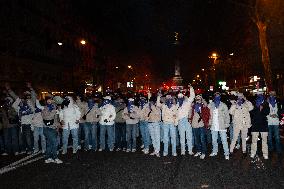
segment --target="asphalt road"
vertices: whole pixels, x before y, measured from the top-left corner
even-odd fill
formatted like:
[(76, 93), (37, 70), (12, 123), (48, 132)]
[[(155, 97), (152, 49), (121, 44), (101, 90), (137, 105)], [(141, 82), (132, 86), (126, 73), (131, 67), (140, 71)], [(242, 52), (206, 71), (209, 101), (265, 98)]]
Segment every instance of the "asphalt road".
[[(252, 161), (249, 157), (243, 158), (240, 152), (236, 152), (229, 161), (225, 160), (223, 155), (219, 152), (218, 157), (206, 157), (204, 161), (192, 156), (164, 157), (157, 158), (149, 155), (145, 155), (138, 151), (134, 153), (118, 152), (88, 152), (80, 151), (74, 156), (70, 150), (67, 155), (59, 157), (65, 162), (59, 165), (53, 164), (44, 164), (43, 158), (0, 175), (0, 189), (13, 188), (13, 189), (20, 188), (38, 188), (95, 188), (113, 188), (117, 189), (122, 188), (190, 188), (284, 188), (284, 163), (283, 158), (279, 159), (276, 155), (273, 155), (270, 160), (256, 159)], [(22, 155), (17, 157), (1, 156), (1, 168), (26, 156)], [(30, 161), (41, 157), (40, 154), (25, 161)]]

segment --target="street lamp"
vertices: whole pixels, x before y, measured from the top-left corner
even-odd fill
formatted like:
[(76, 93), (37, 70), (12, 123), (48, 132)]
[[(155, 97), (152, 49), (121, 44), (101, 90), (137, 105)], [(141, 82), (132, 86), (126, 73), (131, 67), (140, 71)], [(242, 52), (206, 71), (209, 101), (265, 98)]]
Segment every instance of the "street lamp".
[(132, 66), (130, 65), (127, 66), (129, 67), (127, 68), (132, 69)]
[(202, 69), (203, 72), (205, 69)]
[(61, 42), (56, 43), (60, 46), (62, 46), (64, 44)]
[(81, 40), (80, 42), (83, 46), (84, 44), (85, 46), (86, 42), (85, 40)]

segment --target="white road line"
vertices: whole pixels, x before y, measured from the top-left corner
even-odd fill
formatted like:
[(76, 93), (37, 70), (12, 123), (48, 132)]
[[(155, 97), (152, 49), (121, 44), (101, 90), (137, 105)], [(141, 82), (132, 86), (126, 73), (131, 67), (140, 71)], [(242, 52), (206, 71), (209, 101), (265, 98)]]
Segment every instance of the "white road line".
[(8, 167), (14, 166), (22, 162), (32, 158), (35, 156), (39, 155), (40, 153), (39, 151), (38, 153), (32, 154), (21, 159), (6, 166), (0, 169), (2, 169)]
[(38, 157), (34, 159), (21, 163), (18, 164), (14, 166), (9, 166), (9, 167), (7, 166), (3, 168), (0, 170), (0, 174), (3, 174), (9, 172), (13, 170), (17, 170), (16, 169), (26, 165), (34, 162), (44, 158), (45, 157), (41, 156), (39, 157)]

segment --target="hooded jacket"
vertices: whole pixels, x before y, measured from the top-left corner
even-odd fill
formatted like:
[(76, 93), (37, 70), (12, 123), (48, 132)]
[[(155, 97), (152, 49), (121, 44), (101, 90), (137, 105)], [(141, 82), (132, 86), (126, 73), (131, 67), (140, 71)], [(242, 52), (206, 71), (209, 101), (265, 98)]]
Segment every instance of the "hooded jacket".
[[(278, 107), (276, 103), (274, 108), (269, 102), (269, 107), (270, 111), (268, 116), (267, 117), (268, 121), (268, 125), (279, 125), (280, 121), (279, 122), (278, 111)], [(272, 117), (273, 115), (275, 116), (276, 114), (276, 117)]]
[(139, 110), (137, 106), (133, 106), (133, 108), (132, 112), (130, 112), (129, 114), (128, 109), (127, 107), (124, 108), (123, 113), (123, 118), (126, 122), (126, 124), (137, 124), (139, 121)]
[(81, 113), (79, 107), (75, 104), (74, 103), (74, 99), (73, 101), (72, 97), (66, 97), (69, 99), (70, 103), (62, 109), (60, 110), (59, 114), (59, 118), (62, 123), (62, 121), (64, 122), (63, 129), (68, 129), (68, 128), (72, 129), (79, 128), (79, 123), (76, 122), (79, 121), (81, 117)]
[[(220, 130), (224, 130), (228, 128), (230, 124), (230, 118), (228, 108), (226, 104), (222, 102), (220, 102), (220, 103), (217, 109), (218, 109), (218, 118), (219, 128)], [(216, 103), (212, 102), (208, 105), (208, 107), (210, 110), (210, 115), (209, 124), (212, 128), (213, 112), (215, 109), (215, 104)]]
[(97, 104), (96, 104), (91, 108), (93, 109), (89, 109), (87, 102), (85, 105), (85, 109), (84, 111), (86, 115), (86, 119), (85, 122), (91, 123), (95, 123), (99, 122), (101, 114), (100, 109), (99, 109)]
[(183, 103), (181, 107), (180, 107), (178, 103), (177, 102), (178, 110), (178, 120), (180, 120), (184, 118), (189, 118), (189, 114), (191, 111), (191, 107), (192, 109), (191, 105), (195, 97), (195, 93), (193, 87), (191, 87), (190, 90), (190, 97), (183, 97), (185, 98)]
[(101, 114), (99, 123), (102, 125), (112, 125), (114, 124), (114, 120), (116, 116), (115, 108), (114, 106), (110, 104), (107, 104), (105, 105), (101, 107), (100, 106), (100, 110)]
[(250, 111), (253, 110), (253, 106), (251, 102), (250, 101), (246, 101), (240, 106), (236, 105), (238, 104), (233, 104), (230, 109), (229, 112), (232, 116), (233, 122), (233, 126), (241, 129), (246, 128), (250, 128), (251, 126), (251, 122)]

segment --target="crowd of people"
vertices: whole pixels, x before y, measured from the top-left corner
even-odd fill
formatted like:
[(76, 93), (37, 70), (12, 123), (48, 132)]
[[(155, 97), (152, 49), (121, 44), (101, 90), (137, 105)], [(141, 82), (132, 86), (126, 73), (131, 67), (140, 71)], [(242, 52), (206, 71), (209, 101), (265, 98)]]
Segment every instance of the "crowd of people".
[[(264, 159), (269, 159), (269, 155), (275, 152), (281, 156), (282, 146), (279, 132), (279, 128), (284, 122), (281, 118), (282, 105), (277, 102), (276, 94), (273, 90), (266, 96), (262, 93), (258, 93), (254, 99), (248, 100), (243, 93), (233, 92), (227, 95), (217, 92), (207, 98), (202, 94), (195, 94), (194, 88), (190, 86), (186, 93), (180, 92), (160, 91), (156, 94), (138, 95), (127, 96), (120, 94), (108, 94), (103, 97), (96, 95), (57, 96), (47, 95), (43, 101), (38, 98), (31, 84), (27, 82), (27, 90), (22, 94), (17, 96), (8, 83), (5, 87), (3, 101), (0, 111), (0, 121), (1, 127), (0, 142), (2, 155), (11, 155), (41, 153), (45, 154), (45, 163), (63, 163), (58, 157), (60, 148), (62, 155), (68, 153), (68, 143), (72, 143), (73, 155), (80, 149), (87, 151), (114, 151), (135, 152), (141, 149), (143, 153), (153, 155), (158, 157), (171, 155), (173, 156), (190, 154), (201, 159), (218, 155), (218, 144), (222, 144), (225, 159), (228, 160), (240, 146), (244, 157), (249, 154), (252, 159), (256, 156), (259, 137), (261, 137), (262, 153)], [(248, 137), (251, 137), (251, 149), (247, 148)], [(207, 149), (212, 146), (212, 150)]]

